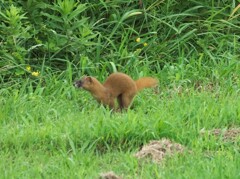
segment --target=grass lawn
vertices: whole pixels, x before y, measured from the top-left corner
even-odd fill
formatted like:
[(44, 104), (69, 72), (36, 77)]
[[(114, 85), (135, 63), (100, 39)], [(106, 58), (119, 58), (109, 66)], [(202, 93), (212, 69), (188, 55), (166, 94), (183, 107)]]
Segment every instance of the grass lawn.
[[(32, 93), (26, 83), (20, 90), (0, 89), (0, 120), (1, 124), (0, 133), (0, 159), (0, 172), (1, 178), (98, 178), (101, 173), (112, 171), (124, 178), (240, 178), (240, 172), (240, 145), (239, 135), (233, 140), (225, 140), (220, 136), (209, 135), (208, 133), (201, 134), (202, 129), (206, 131), (218, 128), (225, 130), (229, 128), (239, 128), (240, 122), (240, 98), (239, 91), (232, 86), (223, 85), (207, 86), (197, 89), (193, 87), (160, 87), (160, 91), (156, 94), (151, 90), (144, 90), (135, 97), (133, 109), (123, 113), (113, 113), (97, 104), (87, 92), (74, 89), (70, 84), (65, 86), (61, 91), (56, 91), (46, 95), (46, 89), (38, 88)], [(167, 138), (186, 147), (187, 151), (182, 154), (177, 154), (166, 158), (160, 164), (150, 160), (139, 160), (133, 155), (151, 140), (159, 140), (163, 138)]]

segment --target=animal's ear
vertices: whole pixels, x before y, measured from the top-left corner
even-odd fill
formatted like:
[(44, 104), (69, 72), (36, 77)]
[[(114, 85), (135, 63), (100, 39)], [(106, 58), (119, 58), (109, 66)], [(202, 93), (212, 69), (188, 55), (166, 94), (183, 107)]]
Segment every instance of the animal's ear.
[(85, 79), (87, 82), (92, 83), (93, 80), (92, 79), (90, 76), (87, 76)]

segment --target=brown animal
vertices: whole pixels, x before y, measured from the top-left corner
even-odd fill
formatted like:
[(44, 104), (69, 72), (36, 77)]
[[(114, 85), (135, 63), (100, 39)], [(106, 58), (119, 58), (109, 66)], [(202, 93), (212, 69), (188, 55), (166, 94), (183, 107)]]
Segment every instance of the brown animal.
[(144, 88), (154, 87), (158, 85), (158, 80), (154, 78), (148, 77), (144, 77), (139, 79), (135, 81), (129, 76), (123, 73), (121, 73), (117, 72), (110, 75), (102, 85), (96, 78), (89, 76), (85, 76), (81, 79), (75, 82), (75, 87), (79, 88), (83, 87), (82, 88), (90, 92), (95, 99), (100, 103), (112, 109), (116, 109), (115, 104), (115, 99), (117, 98), (120, 110), (125, 109), (127, 109), (130, 105), (134, 97), (138, 91)]

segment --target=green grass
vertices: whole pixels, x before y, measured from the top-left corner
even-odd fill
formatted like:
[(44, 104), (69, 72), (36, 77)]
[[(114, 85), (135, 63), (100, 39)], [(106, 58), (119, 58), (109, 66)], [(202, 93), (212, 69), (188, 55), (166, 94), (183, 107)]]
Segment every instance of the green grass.
[[(240, 97), (238, 90), (229, 92), (230, 87), (218, 85), (202, 91), (198, 91), (190, 86), (181, 88), (162, 86), (159, 93), (155, 94), (150, 90), (142, 91), (135, 99), (133, 109), (123, 113), (113, 113), (98, 105), (87, 92), (74, 89), (70, 84), (64, 86), (60, 96), (55, 88), (55, 94), (47, 94), (38, 87), (33, 93), (28, 93), (29, 81), (19, 91), (1, 90), (0, 108), (0, 120), (1, 124), (0, 135), (1, 156), (0, 169), (1, 177), (8, 178), (31, 178), (35, 177), (60, 178), (96, 178), (101, 172), (112, 171), (127, 178), (235, 178), (239, 178), (240, 161), (239, 150), (239, 140), (234, 143), (224, 142), (216, 138), (209, 138), (199, 134), (201, 129), (226, 128), (233, 126), (240, 127)], [(191, 152), (169, 158), (161, 165), (150, 162), (146, 163), (139, 162), (133, 155), (145, 144), (154, 139), (157, 140), (166, 137), (187, 147)]]

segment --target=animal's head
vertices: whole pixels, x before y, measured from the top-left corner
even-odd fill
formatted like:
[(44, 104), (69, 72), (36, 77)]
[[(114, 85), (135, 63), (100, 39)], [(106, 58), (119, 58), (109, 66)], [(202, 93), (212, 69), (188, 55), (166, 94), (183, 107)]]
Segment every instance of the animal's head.
[(82, 88), (89, 91), (93, 87), (94, 79), (94, 78), (89, 76), (85, 76), (83, 77), (79, 80), (74, 83), (74, 86), (77, 88)]

